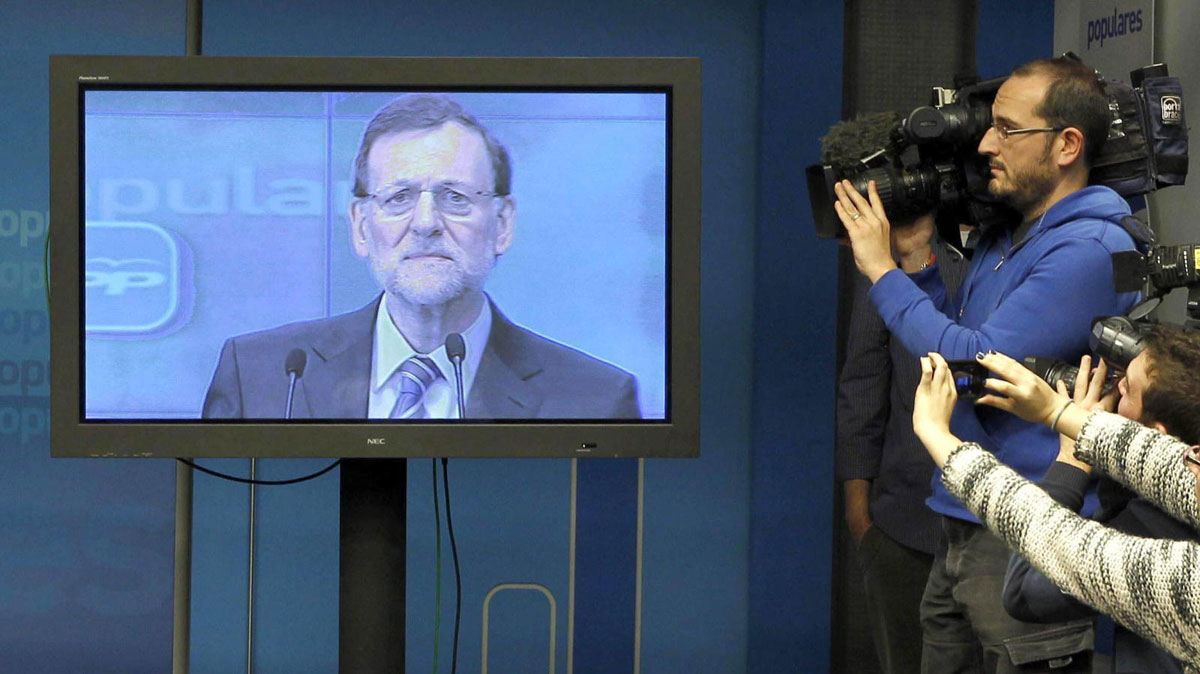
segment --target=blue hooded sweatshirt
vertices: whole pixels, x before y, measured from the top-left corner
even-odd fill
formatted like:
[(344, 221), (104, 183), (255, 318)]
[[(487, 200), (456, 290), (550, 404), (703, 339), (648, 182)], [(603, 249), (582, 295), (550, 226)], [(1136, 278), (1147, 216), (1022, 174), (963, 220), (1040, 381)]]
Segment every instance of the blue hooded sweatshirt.
[[(1111, 253), (1135, 249), (1134, 241), (1119, 223), (1131, 210), (1115, 191), (1103, 186), (1090, 186), (1066, 196), (1044, 213), (1020, 243), (1013, 245), (1011, 229), (998, 228), (982, 235), (955, 303), (949, 304), (939, 275), (932, 267), (910, 276), (898, 270), (888, 272), (870, 288), (871, 301), (893, 335), (915, 356), (937, 351), (947, 359), (974, 359), (977, 353), (995, 350), (1019, 361), (1029, 356), (1052, 357), (1076, 364), (1087, 351), (1091, 324), (1094, 318), (1125, 314), (1137, 303), (1138, 293), (1118, 293), (1114, 290)], [(1011, 414), (995, 408), (960, 401), (951, 420), (951, 431), (964, 441), (978, 443), (1029, 480), (1040, 480), (1058, 453), (1058, 435), (1045, 426), (1026, 422)], [(928, 505), (937, 513), (972, 522), (979, 521), (942, 487), (940, 470), (934, 474)], [(1091, 496), (1087, 508), (1095, 505)]]

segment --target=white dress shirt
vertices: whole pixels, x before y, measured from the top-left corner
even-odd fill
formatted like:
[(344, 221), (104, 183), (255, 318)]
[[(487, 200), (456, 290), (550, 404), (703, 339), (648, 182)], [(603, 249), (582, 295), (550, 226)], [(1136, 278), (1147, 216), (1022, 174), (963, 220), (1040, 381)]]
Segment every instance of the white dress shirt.
[[(368, 418), (389, 418), (400, 392), (400, 366), (410, 357), (417, 353), (395, 326), (387, 310), (385, 299), (379, 303), (374, 330), (369, 398)], [(434, 361), (443, 376), (429, 386), (424, 398), (425, 419), (458, 419), (458, 409), (454, 370), (443, 345), (434, 351), (423, 355)], [(468, 399), (481, 358), (490, 333), (492, 317), (490, 299), (485, 296), (480, 312), (469, 328), (461, 333), (466, 347), (466, 355), (462, 365), (463, 375), (464, 398)]]

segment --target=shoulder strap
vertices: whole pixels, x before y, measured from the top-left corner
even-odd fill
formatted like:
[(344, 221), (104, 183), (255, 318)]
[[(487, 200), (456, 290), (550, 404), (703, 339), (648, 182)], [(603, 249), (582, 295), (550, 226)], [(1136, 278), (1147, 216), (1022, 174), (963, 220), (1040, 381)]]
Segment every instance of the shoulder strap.
[(1126, 215), (1119, 221), (1121, 226), (1133, 239), (1139, 251), (1145, 254), (1157, 241), (1157, 237), (1147, 224), (1135, 216), (1131, 215)]

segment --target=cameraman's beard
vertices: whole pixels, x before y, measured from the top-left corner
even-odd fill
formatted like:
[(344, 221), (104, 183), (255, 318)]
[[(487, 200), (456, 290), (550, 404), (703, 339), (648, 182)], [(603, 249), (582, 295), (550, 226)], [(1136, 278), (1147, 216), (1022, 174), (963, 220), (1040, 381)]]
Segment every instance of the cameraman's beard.
[(1005, 170), (1006, 184), (1000, 187), (1001, 193), (997, 195), (1010, 206), (1028, 217), (1037, 214), (1042, 210), (1040, 206), (1050, 195), (1056, 187), (1056, 177), (1052, 169), (1044, 165), (1038, 164), (1034, 171), (1015, 173)]
[(1010, 165), (1004, 164), (1000, 177), (993, 177), (988, 184), (988, 191), (1027, 217), (1038, 214), (1042, 210), (1040, 206), (1051, 194), (1057, 186), (1057, 175), (1050, 161), (1050, 147), (1048, 146), (1039, 160), (1026, 170), (1015, 169)]

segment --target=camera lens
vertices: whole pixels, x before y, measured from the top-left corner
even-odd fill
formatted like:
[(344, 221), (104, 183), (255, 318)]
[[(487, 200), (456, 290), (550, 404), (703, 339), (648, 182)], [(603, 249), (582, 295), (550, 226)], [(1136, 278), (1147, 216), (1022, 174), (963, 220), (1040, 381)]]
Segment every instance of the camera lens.
[(1144, 339), (1139, 329), (1125, 317), (1116, 316), (1095, 320), (1089, 340), (1091, 349), (1107, 362), (1113, 369), (1125, 370), (1129, 364), (1144, 349)]

